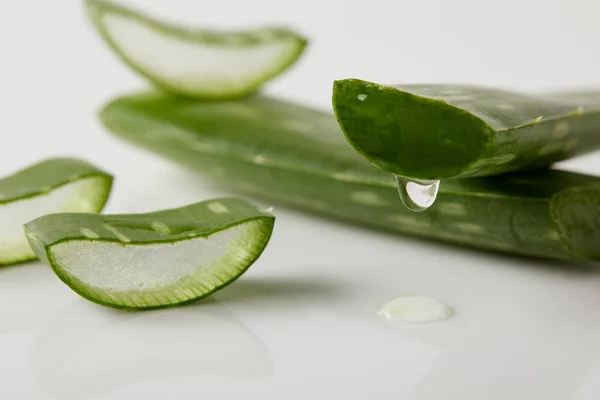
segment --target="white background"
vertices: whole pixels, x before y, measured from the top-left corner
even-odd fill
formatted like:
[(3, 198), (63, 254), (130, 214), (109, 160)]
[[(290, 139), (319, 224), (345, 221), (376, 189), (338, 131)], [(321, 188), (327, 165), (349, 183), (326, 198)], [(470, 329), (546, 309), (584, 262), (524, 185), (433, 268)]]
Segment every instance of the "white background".
[[(347, 226), (278, 207), (276, 230), (267, 251), (240, 281), (208, 300), (183, 308), (142, 313), (122, 313), (92, 304), (75, 295), (39, 262), (0, 269), (0, 399), (257, 399), (328, 399), (586, 400), (600, 397), (600, 272), (595, 266), (523, 259), (434, 244)], [(600, 87), (599, 4), (596, 0), (416, 0), (322, 1), (214, 0), (140, 0), (135, 3), (154, 15), (209, 27), (248, 27), (268, 23), (290, 23), (313, 41), (299, 64), (265, 90), (329, 109), (333, 79), (355, 77), (386, 83), (417, 82), (466, 82), (533, 90), (586, 86)], [(107, 99), (145, 84), (114, 57), (87, 23), (79, 1), (22, 0), (0, 2), (0, 173), (5, 174), (45, 157), (70, 154), (86, 158), (116, 174), (116, 183), (106, 212), (137, 212), (181, 205), (232, 192), (218, 189), (158, 157), (113, 139), (98, 123), (94, 113)], [(393, 328), (375, 314), (379, 306), (392, 297), (414, 291), (439, 297), (455, 308), (455, 316), (447, 322), (412, 330)], [(593, 155), (567, 163), (569, 168), (600, 174), (600, 159)]]

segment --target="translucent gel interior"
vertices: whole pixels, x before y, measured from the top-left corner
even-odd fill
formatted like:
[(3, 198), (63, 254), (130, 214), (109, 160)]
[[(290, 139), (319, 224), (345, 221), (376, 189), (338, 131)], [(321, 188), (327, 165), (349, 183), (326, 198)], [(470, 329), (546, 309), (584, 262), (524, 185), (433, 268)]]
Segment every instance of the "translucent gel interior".
[(117, 48), (137, 67), (159, 80), (186, 91), (200, 91), (206, 93), (219, 93), (225, 90), (243, 90), (251, 82), (258, 81), (265, 75), (278, 69), (297, 49), (290, 42), (294, 39), (280, 39), (268, 41), (261, 45), (230, 47), (213, 43), (205, 43), (167, 34), (151, 28), (143, 22), (116, 14), (105, 14), (102, 18), (107, 32)]
[(23, 225), (32, 220), (47, 214), (62, 212), (97, 212), (98, 198), (103, 195), (104, 187), (101, 178), (94, 177), (79, 180), (62, 186), (46, 194), (5, 204), (0, 206), (0, 221), (1, 225), (0, 234), (0, 261), (18, 260), (33, 257), (34, 253), (30, 248), (24, 233)]
[(70, 275), (91, 287), (112, 293), (122, 293), (159, 290), (168, 287), (177, 287), (186, 288), (202, 281), (202, 288), (217, 286), (229, 280), (232, 276), (236, 276), (252, 255), (252, 244), (246, 238), (253, 233), (248, 231), (257, 228), (257, 222), (249, 222), (214, 234), (207, 238), (198, 237), (172, 243), (144, 244), (125, 244), (95, 240), (91, 241), (81, 240), (69, 241), (58, 244), (52, 248), (52, 255), (56, 264)]

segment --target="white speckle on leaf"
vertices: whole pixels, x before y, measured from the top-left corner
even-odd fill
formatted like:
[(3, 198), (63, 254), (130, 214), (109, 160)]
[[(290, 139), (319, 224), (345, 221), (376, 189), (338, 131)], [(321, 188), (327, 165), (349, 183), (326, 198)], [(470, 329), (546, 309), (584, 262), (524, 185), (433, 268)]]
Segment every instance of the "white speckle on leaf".
[(568, 134), (569, 132), (570, 127), (568, 122), (564, 121), (562, 121), (557, 124), (554, 130), (554, 132), (553, 136), (556, 138), (562, 138)]
[(208, 209), (213, 212), (216, 213), (227, 213), (230, 211), (229, 210), (226, 206), (221, 203), (217, 202), (213, 202), (208, 204)]
[(260, 210), (261, 212), (269, 214), (272, 214), (274, 208), (272, 207), (267, 207), (269, 208), (264, 208)]
[(352, 182), (356, 180), (356, 179), (353, 175), (345, 173), (334, 173), (332, 176), (333, 178), (338, 180)]
[(365, 94), (359, 94), (358, 93), (357, 98), (360, 101), (364, 101), (367, 97), (367, 95)]
[(511, 110), (515, 108), (512, 105), (508, 104), (501, 104), (497, 106), (499, 107), (498, 108), (502, 109), (503, 110)]
[(466, 211), (465, 206), (459, 203), (440, 202), (440, 203), (436, 205), (437, 211), (438, 209), (440, 213), (451, 215), (465, 215)]
[(106, 229), (111, 232), (121, 241), (127, 243), (131, 241), (131, 239), (126, 236), (119, 231), (115, 228), (110, 225), (106, 224), (104, 224), (105, 229)]
[(252, 161), (257, 164), (264, 164), (266, 162), (266, 158), (262, 156), (258, 155), (252, 158)]
[(540, 116), (536, 117), (534, 120), (533, 119), (531, 123), (534, 124), (536, 124), (540, 122), (543, 118), (542, 116)]
[(365, 191), (356, 191), (351, 193), (351, 197), (352, 201), (365, 205), (378, 206), (386, 205), (387, 203), (379, 197), (376, 193)]
[(100, 236), (95, 232), (90, 229), (86, 228), (81, 228), (80, 230), (81, 234), (88, 238), (93, 239), (99, 238)]
[(479, 233), (485, 231), (484, 227), (481, 226), (476, 224), (470, 223), (457, 223), (456, 226), (458, 229), (464, 232), (473, 233)]
[(165, 235), (167, 235), (171, 233), (171, 229), (164, 223), (159, 221), (155, 221), (151, 223), (151, 225), (152, 229), (156, 232)]

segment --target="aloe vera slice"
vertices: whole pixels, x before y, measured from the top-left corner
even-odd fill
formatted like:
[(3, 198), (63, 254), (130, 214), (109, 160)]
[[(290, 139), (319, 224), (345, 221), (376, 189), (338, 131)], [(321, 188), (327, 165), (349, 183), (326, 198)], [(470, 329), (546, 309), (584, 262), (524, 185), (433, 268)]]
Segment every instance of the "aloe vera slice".
[(382, 169), (404, 177), (429, 180), (494, 175), (522, 169), (541, 167), (600, 148), (600, 92), (565, 92), (533, 95), (484, 87), (443, 84), (387, 86), (356, 79), (335, 81), (333, 92), (333, 106), (340, 125), (349, 143), (370, 162)]
[(71, 212), (96, 213), (102, 210), (108, 198), (112, 185), (112, 176), (104, 172), (85, 161), (72, 158), (57, 158), (43, 161), (25, 168), (0, 180), (0, 265), (7, 265), (35, 259), (35, 255), (29, 246), (23, 231), (23, 224), (42, 215), (59, 212)]
[(130, 9), (102, 0), (87, 0), (86, 5), (90, 17), (101, 36), (123, 61), (143, 76), (162, 89), (180, 95), (197, 98), (231, 98), (245, 96), (257, 90), (262, 84), (280, 74), (293, 64), (302, 53), (307, 43), (305, 39), (293, 31), (282, 27), (267, 27), (235, 31), (223, 31), (190, 29), (166, 24)]
[(254, 196), (321, 215), (369, 226), (461, 245), (512, 253), (552, 258), (600, 260), (600, 178), (555, 170), (524, 172), (493, 177), (449, 180), (441, 187), (437, 200), (426, 213), (413, 213), (399, 202), (393, 177), (368, 163), (346, 143), (333, 115), (272, 98), (255, 96), (244, 100), (215, 103), (189, 101), (158, 94), (147, 94), (120, 98), (104, 107), (101, 117), (105, 125), (118, 137), (172, 159), (200, 173)]
[(206, 296), (226, 286), (242, 275), (262, 253), (270, 238), (274, 223), (274, 216), (267, 210), (263, 210), (242, 199), (223, 198), (202, 202), (180, 208), (143, 214), (113, 215), (78, 214), (68, 213), (47, 215), (25, 224), (25, 232), (31, 246), (40, 259), (50, 265), (61, 280), (77, 293), (87, 299), (106, 306), (128, 309), (141, 309), (174, 306)]

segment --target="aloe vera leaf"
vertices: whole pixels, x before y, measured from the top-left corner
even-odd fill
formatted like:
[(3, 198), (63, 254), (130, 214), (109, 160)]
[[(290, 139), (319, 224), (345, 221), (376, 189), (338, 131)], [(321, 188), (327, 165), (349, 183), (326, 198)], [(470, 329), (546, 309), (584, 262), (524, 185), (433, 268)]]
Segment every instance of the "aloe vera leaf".
[(346, 143), (333, 115), (285, 101), (257, 96), (238, 101), (213, 103), (189, 101), (158, 94), (141, 94), (118, 99), (105, 106), (100, 115), (103, 122), (118, 137), (172, 159), (220, 182), (255, 196), (322, 215), (361, 224), (462, 245), (513, 253), (563, 259), (576, 258), (600, 260), (600, 209), (596, 206), (600, 200), (600, 178), (553, 170), (530, 171), (493, 177), (449, 180), (440, 190), (436, 203), (425, 213), (413, 213), (400, 203), (392, 175), (370, 165)]
[(0, 180), (0, 221), (2, 228), (0, 235), (0, 265), (7, 265), (32, 260), (36, 258), (28, 243), (23, 231), (23, 224), (42, 215), (59, 212), (71, 212), (96, 213), (102, 210), (109, 196), (113, 179), (111, 175), (82, 160), (71, 158), (56, 158), (46, 160), (30, 166)]
[(26, 224), (25, 231), (30, 244), (39, 258), (50, 265), (61, 280), (77, 293), (90, 301), (107, 306), (126, 309), (141, 309), (174, 306), (204, 297), (226, 286), (241, 276), (258, 258), (268, 243), (274, 224), (274, 216), (267, 210), (263, 210), (242, 199), (232, 198), (220, 198), (183, 207), (144, 214), (106, 215), (62, 213), (43, 216)]
[(167, 24), (133, 10), (102, 0), (86, 0), (86, 6), (91, 20), (103, 39), (127, 65), (162, 89), (182, 96), (213, 99), (243, 97), (256, 91), (264, 83), (282, 73), (298, 60), (308, 41), (292, 30), (277, 26), (248, 29), (241, 31), (223, 31), (192, 29)]
[(517, 170), (541, 167), (600, 148), (600, 92), (566, 92), (533, 95), (485, 87), (443, 84), (387, 86), (356, 79), (347, 79), (334, 82), (333, 105), (338, 121), (349, 143), (371, 163), (382, 169), (401, 176), (430, 180), (495, 175)]

